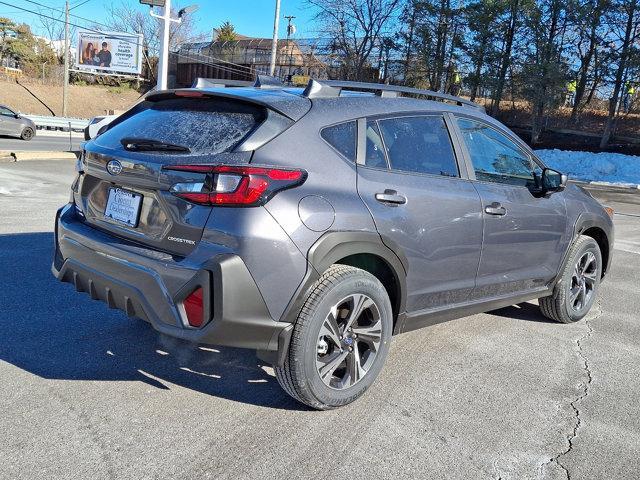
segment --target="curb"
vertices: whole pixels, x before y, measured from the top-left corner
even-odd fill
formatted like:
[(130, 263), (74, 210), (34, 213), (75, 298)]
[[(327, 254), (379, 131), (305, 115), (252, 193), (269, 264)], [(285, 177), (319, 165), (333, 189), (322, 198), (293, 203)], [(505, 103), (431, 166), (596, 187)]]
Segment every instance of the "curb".
[(0, 163), (8, 163), (15, 162), (16, 158), (13, 152), (0, 151)]
[(52, 151), (28, 151), (0, 151), (0, 162), (14, 162), (25, 161), (48, 160), (76, 160), (77, 156), (75, 152)]

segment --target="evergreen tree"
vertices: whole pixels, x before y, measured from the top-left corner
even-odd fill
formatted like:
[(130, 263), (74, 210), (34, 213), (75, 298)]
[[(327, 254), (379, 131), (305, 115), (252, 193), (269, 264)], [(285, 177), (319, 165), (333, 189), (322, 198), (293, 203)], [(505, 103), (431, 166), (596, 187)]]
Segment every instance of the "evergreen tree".
[(232, 42), (237, 40), (237, 35), (234, 27), (229, 21), (225, 21), (219, 28), (217, 34), (216, 40), (223, 42)]

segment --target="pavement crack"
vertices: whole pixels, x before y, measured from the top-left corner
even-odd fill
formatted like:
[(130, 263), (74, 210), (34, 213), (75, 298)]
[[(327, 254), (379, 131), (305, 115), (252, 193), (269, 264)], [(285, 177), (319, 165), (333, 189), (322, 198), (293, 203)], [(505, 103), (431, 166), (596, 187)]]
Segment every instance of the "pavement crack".
[(567, 445), (565, 449), (553, 457), (548, 460), (540, 466), (540, 472), (541, 474), (546, 466), (554, 463), (560, 467), (565, 473), (567, 480), (571, 480), (571, 476), (569, 471), (565, 465), (561, 462), (561, 458), (565, 456), (571, 452), (574, 446), (574, 442), (578, 435), (583, 422), (581, 416), (579, 405), (590, 393), (590, 388), (593, 378), (590, 364), (583, 347), (584, 342), (590, 338), (594, 332), (590, 322), (598, 318), (602, 315), (602, 308), (598, 299), (594, 304), (594, 311), (590, 318), (585, 318), (586, 332), (575, 341), (575, 350), (582, 364), (582, 368), (585, 377), (585, 381), (581, 382), (581, 390), (578, 396), (569, 403), (574, 415), (574, 424), (573, 428), (567, 437)]

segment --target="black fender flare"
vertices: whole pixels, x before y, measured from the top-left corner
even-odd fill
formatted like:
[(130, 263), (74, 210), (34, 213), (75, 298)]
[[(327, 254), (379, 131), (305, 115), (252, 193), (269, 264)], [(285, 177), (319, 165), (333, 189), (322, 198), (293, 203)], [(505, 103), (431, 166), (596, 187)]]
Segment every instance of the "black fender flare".
[(588, 211), (580, 213), (574, 223), (572, 238), (565, 252), (555, 279), (552, 285), (555, 286), (560, 279), (560, 275), (564, 268), (568, 259), (568, 254), (571, 246), (582, 233), (592, 227), (597, 227), (603, 231), (607, 240), (609, 248), (605, 266), (605, 273), (610, 268), (613, 253), (614, 233), (613, 231), (612, 222), (607, 222), (605, 218), (600, 214)]
[(331, 265), (346, 257), (357, 254), (372, 254), (384, 260), (393, 274), (398, 290), (398, 315), (404, 316), (406, 308), (406, 276), (409, 263), (399, 247), (392, 249), (388, 245), (395, 246), (394, 242), (389, 239), (383, 239), (377, 232), (355, 231), (347, 231), (345, 232), (328, 232), (323, 235), (312, 245), (307, 254), (308, 265), (306, 274), (279, 321), (291, 323), (295, 322), (297, 314), (302, 306), (310, 288)]

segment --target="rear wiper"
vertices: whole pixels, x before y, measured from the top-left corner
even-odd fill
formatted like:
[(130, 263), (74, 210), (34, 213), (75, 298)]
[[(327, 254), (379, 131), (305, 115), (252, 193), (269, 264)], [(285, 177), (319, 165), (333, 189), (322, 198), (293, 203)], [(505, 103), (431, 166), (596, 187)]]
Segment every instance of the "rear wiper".
[(190, 149), (188, 147), (164, 142), (158, 140), (139, 138), (124, 138), (120, 140), (125, 150), (132, 151), (164, 151), (175, 152), (190, 153)]

